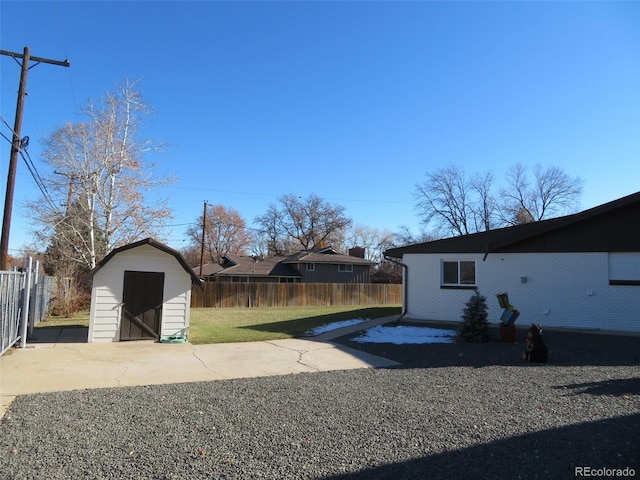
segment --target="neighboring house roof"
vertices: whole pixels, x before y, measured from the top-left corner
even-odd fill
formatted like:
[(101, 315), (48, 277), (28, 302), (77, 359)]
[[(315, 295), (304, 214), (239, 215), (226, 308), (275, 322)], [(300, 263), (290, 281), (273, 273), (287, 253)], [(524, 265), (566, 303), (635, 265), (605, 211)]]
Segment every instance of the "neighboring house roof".
[(262, 258), (258, 257), (234, 255), (229, 254), (224, 257), (223, 263), (220, 270), (213, 275), (236, 276), (250, 276), (263, 277), (267, 276), (282, 277), (292, 277), (299, 278), (300, 274), (289, 266), (281, 263), (282, 257), (272, 257)]
[[(300, 273), (294, 266), (303, 263), (348, 264), (368, 266), (375, 265), (375, 263), (361, 258), (341, 254), (332, 248), (328, 247), (314, 250), (302, 250), (286, 257), (269, 257), (265, 258), (227, 254), (220, 265), (211, 263), (202, 267), (204, 274), (210, 276), (241, 276), (302, 278)], [(210, 273), (207, 268), (210, 264)]]
[(318, 250), (302, 250), (283, 259), (282, 263), (288, 264), (309, 263), (345, 264), (370, 266), (375, 265), (375, 262), (369, 261), (362, 258), (341, 254), (330, 247)]
[(640, 251), (640, 191), (633, 194), (575, 214), (509, 227), (390, 249), (385, 252), (386, 257), (401, 258), (404, 254), (425, 253), (476, 253), (507, 252), (594, 252), (598, 251), (621, 252)]
[(141, 246), (148, 245), (175, 257), (184, 270), (190, 275), (193, 285), (201, 285), (201, 281), (179, 252), (160, 242), (151, 238), (148, 238), (117, 248), (113, 250), (97, 264), (95, 268), (90, 271), (87, 275), (87, 279), (90, 279), (115, 256), (121, 252)]
[(218, 263), (208, 263), (203, 265), (201, 274), (200, 270), (200, 266), (193, 267), (194, 272), (200, 276), (207, 276), (212, 275), (218, 272), (224, 268)]

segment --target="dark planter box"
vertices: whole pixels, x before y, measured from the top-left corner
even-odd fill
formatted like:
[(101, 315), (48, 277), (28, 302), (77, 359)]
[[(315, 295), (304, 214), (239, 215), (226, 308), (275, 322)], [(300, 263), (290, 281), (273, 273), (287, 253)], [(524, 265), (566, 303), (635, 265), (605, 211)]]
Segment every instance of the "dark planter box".
[(500, 328), (501, 337), (501, 341), (505, 343), (515, 343), (516, 339), (516, 327), (512, 325), (501, 325)]

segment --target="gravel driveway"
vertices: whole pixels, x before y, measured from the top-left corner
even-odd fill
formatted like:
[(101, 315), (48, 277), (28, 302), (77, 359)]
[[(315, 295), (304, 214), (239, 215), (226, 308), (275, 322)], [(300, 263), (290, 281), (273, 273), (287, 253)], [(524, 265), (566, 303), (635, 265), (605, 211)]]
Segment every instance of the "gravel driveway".
[(338, 342), (403, 361), (407, 368), (355, 370), (185, 384), (54, 393), (18, 397), (0, 424), (0, 477), (8, 479), (393, 479), (526, 479), (575, 478), (576, 467), (633, 469), (640, 477), (640, 336), (631, 338), (548, 333), (552, 361), (541, 366), (520, 363), (519, 346), (494, 342), (478, 345), (461, 344), (409, 346), (358, 344), (345, 337)]

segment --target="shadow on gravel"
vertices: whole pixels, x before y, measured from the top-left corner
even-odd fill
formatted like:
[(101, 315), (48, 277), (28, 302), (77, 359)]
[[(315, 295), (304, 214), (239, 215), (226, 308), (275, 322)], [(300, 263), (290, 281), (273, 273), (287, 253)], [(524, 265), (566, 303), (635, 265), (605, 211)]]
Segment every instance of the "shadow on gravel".
[[(413, 345), (409, 344), (390, 344), (360, 343), (353, 340), (361, 334), (355, 334), (331, 340), (335, 343), (393, 360), (401, 364), (400, 368), (429, 368), (459, 366), (481, 367), (498, 365), (507, 366), (525, 366), (531, 368), (550, 366), (640, 366), (640, 336), (604, 335), (606, 334), (544, 330), (544, 338), (549, 350), (549, 361), (543, 365), (523, 362), (521, 354), (526, 336), (526, 327), (518, 328), (516, 343), (501, 343), (498, 327), (491, 327), (490, 332), (490, 341), (482, 343), (424, 344)], [(455, 329), (455, 326), (435, 323), (416, 323), (400, 322), (401, 325), (424, 326), (445, 329)]]
[(567, 395), (578, 395), (582, 394), (606, 396), (621, 396), (640, 395), (640, 377), (623, 379), (609, 380), (598, 382), (591, 382), (576, 384), (572, 384), (550, 387), (559, 390), (567, 390)]
[(576, 468), (587, 467), (594, 469), (626, 469), (627, 475), (598, 475), (602, 477), (638, 478), (640, 474), (640, 453), (637, 447), (637, 433), (640, 428), (640, 414), (626, 416), (550, 429), (449, 452), (441, 453), (403, 462), (372, 467), (359, 472), (326, 477), (325, 480), (416, 479), (507, 479), (511, 478), (530, 479), (571, 478), (580, 477)]

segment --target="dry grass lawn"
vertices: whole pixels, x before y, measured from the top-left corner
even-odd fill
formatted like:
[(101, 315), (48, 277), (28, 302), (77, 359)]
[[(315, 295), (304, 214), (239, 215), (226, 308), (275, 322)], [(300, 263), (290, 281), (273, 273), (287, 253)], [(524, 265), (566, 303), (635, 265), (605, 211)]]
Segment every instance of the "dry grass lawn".
[[(362, 318), (377, 318), (401, 313), (401, 306), (377, 306), (284, 307), (262, 308), (191, 308), (189, 342), (196, 344), (223, 343), (259, 341), (298, 337), (315, 327), (339, 321)], [(89, 311), (76, 313), (72, 318), (60, 317), (48, 317), (38, 324), (37, 328), (60, 328), (89, 327)]]

